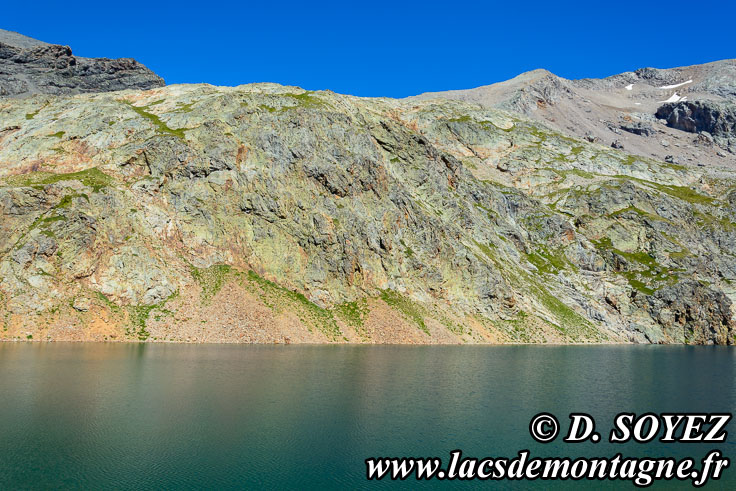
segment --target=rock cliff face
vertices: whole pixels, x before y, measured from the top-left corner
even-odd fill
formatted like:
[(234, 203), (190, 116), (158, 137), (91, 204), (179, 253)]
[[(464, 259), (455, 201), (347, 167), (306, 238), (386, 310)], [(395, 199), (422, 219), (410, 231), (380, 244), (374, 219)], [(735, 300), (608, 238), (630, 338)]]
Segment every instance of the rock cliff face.
[(736, 230), (736, 173), (727, 169), (677, 165), (572, 138), (526, 117), (461, 101), (366, 99), (267, 84), (229, 88), (193, 85), (111, 93), (0, 99), (0, 339), (120, 339), (277, 342), (572, 342), (733, 343)]
[(692, 133), (700, 133), (705, 132), (715, 137), (715, 142), (724, 147), (736, 146), (736, 104), (726, 104), (713, 101), (687, 101), (681, 102), (664, 104), (656, 112), (656, 117), (665, 120), (669, 126), (684, 131)]
[(163, 80), (144, 66), (133, 59), (122, 59), (112, 60), (104, 58), (92, 59), (73, 56), (69, 46), (50, 45), (10, 32), (0, 30), (0, 96), (18, 97), (33, 94), (73, 94), (91, 92), (117, 91), (127, 89), (148, 89), (164, 86)]

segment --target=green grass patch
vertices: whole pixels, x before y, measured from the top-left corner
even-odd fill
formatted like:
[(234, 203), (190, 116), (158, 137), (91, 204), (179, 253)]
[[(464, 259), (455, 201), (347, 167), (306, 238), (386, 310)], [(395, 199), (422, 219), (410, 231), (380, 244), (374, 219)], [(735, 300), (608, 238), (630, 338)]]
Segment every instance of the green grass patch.
[(590, 241), (599, 249), (603, 249), (610, 250), (622, 257), (630, 261), (642, 264), (648, 268), (660, 267), (653, 256), (646, 252), (641, 251), (631, 252), (627, 252), (614, 248), (611, 239), (607, 237), (605, 237), (597, 241)]
[(174, 313), (164, 308), (167, 302), (179, 296), (178, 290), (160, 303), (151, 305), (144, 305), (126, 306), (129, 321), (133, 329), (127, 329), (127, 335), (135, 335), (139, 341), (145, 341), (151, 336), (147, 329), (147, 322), (152, 312), (159, 311), (162, 315), (156, 316), (156, 320), (161, 320), (163, 315), (170, 315)]
[(712, 205), (715, 200), (712, 197), (701, 194), (690, 188), (682, 186), (671, 186), (659, 184), (655, 184), (657, 189), (679, 199), (695, 204)]
[[(45, 216), (46, 213), (52, 213), (58, 210), (65, 209), (70, 207), (73, 199), (78, 197), (85, 198), (89, 203), (89, 197), (85, 194), (73, 194), (69, 195), (65, 195), (58, 205), (36, 218), (33, 223), (29, 226), (27, 231), (23, 233), (15, 243), (14, 248), (19, 244), (21, 244), (24, 240), (34, 229), (39, 228), (41, 233), (48, 237), (54, 238), (55, 234), (46, 227), (52, 223), (58, 221), (66, 220), (66, 217), (62, 215), (55, 215)], [(61, 250), (57, 253), (60, 254)]]
[(620, 175), (616, 175), (611, 177), (624, 181), (627, 180), (638, 182), (670, 196), (694, 204), (713, 205), (716, 200), (709, 196), (701, 194), (694, 190), (688, 187), (682, 186), (666, 185), (630, 176)]
[(119, 306), (110, 300), (107, 296), (100, 292), (95, 292), (96, 295), (99, 300), (113, 312), (118, 314), (121, 310)]
[[(297, 102), (297, 107), (313, 108), (317, 108), (325, 106), (326, 102), (320, 98), (313, 95), (311, 95), (315, 93), (311, 91), (305, 91), (304, 93), (298, 94), (288, 93), (278, 94), (284, 97), (291, 98)], [(292, 107), (284, 107), (284, 109), (289, 109)]]
[(539, 139), (539, 143), (538, 141), (537, 144), (540, 144), (546, 141), (548, 137), (548, 133), (539, 128), (534, 126), (530, 126), (529, 129), (529, 133)]
[(496, 248), (494, 244), (490, 243), (487, 245), (474, 240), (475, 244), (482, 253), (489, 259), (495, 263), (496, 261), (496, 257), (492, 249), (492, 248)]
[(414, 253), (414, 251), (408, 246), (406, 244), (403, 240), (404, 239), (400, 239), (400, 244), (405, 248), (404, 250), (404, 254), (408, 257), (410, 258), (413, 257)]
[(638, 278), (636, 272), (629, 271), (621, 274), (628, 280), (631, 287), (635, 290), (646, 295), (653, 295), (656, 290), (650, 287)]
[(556, 326), (559, 330), (573, 340), (577, 341), (585, 339), (601, 340), (600, 332), (585, 318), (563, 302), (556, 296), (550, 293), (543, 285), (532, 283), (530, 289), (536, 298), (541, 302), (545, 309), (557, 319), (559, 326)]
[[(129, 316), (129, 321), (136, 330), (134, 333), (140, 341), (145, 341), (151, 335), (146, 329), (146, 323), (152, 311), (158, 307), (158, 305), (144, 305), (142, 306), (130, 306), (126, 308)], [(131, 334), (130, 330), (128, 334)]]
[(59, 131), (55, 133), (48, 136), (60, 139), (64, 137), (65, 133), (64, 131)]
[(74, 194), (65, 195), (57, 206), (58, 209), (63, 209), (70, 208), (74, 199), (80, 198), (85, 199), (88, 203), (90, 202), (89, 195), (82, 193), (76, 193)]
[(686, 258), (693, 255), (686, 246), (681, 243), (678, 239), (664, 232), (659, 233), (667, 240), (675, 245), (680, 248), (680, 251), (675, 251), (667, 252), (668, 256), (672, 259), (677, 260)]
[(687, 248), (683, 248), (679, 251), (675, 251), (668, 253), (669, 257), (674, 260), (680, 260), (693, 255), (692, 254)]
[(186, 103), (177, 102), (177, 106), (175, 110), (172, 112), (183, 113), (189, 113), (193, 111), (193, 108), (194, 102), (185, 104)]
[(155, 127), (157, 132), (161, 134), (169, 134), (184, 139), (186, 138), (185, 134), (186, 128), (174, 129), (171, 128), (156, 115), (145, 110), (150, 106), (140, 107), (136, 106), (127, 101), (120, 101), (125, 104), (140, 116), (150, 121)]
[(9, 327), (9, 323), (10, 313), (7, 306), (7, 298), (5, 294), (0, 290), (0, 305), (2, 308), (1, 312), (3, 312), (3, 331), (8, 331)]
[(29, 231), (36, 227), (39, 227), (41, 233), (46, 236), (52, 238), (56, 237), (53, 231), (48, 229), (48, 225), (54, 222), (59, 221), (63, 221), (67, 219), (63, 216), (55, 215), (53, 216), (45, 217), (41, 218), (34, 223)]
[(423, 331), (428, 335), (431, 335), (424, 321), (424, 309), (413, 301), (397, 292), (389, 289), (381, 291), (380, 297), (386, 304), (404, 314), (407, 318), (411, 320)]
[(461, 323), (456, 322), (442, 312), (435, 312), (435, 318), (451, 332), (456, 335), (461, 336), (465, 334), (473, 335), (472, 330), (468, 328)]
[(357, 330), (363, 327), (365, 319), (369, 313), (369, 309), (365, 298), (357, 301), (344, 303), (336, 305), (334, 309), (339, 318), (341, 318), (344, 322)]
[(190, 272), (192, 276), (201, 287), (201, 292), (200, 297), (203, 303), (207, 303), (220, 291), (232, 269), (229, 265), (219, 264), (206, 268), (197, 268), (190, 265)]
[(538, 271), (543, 274), (555, 274), (559, 271), (567, 269), (571, 266), (562, 253), (554, 254), (547, 250), (541, 249), (525, 254), (528, 261), (535, 266)]
[(52, 223), (56, 221), (62, 221), (66, 219), (64, 216), (56, 215), (52, 216), (46, 217), (40, 219), (40, 224), (45, 224)]
[(609, 214), (608, 216), (615, 217), (629, 213), (633, 212), (642, 217), (658, 221), (669, 222), (668, 220), (658, 215), (652, 214), (634, 206), (628, 206), (628, 207), (618, 210)]
[(555, 172), (561, 172), (564, 177), (571, 174), (582, 178), (591, 180), (597, 178), (596, 174), (579, 169), (568, 169), (570, 170), (558, 171)]
[(341, 339), (342, 334), (331, 311), (321, 307), (312, 302), (301, 293), (284, 288), (279, 285), (260, 276), (255, 271), (249, 270), (245, 276), (248, 281), (257, 285), (265, 296), (261, 299), (272, 309), (286, 308), (290, 311), (295, 313), (308, 328), (315, 327), (320, 331), (333, 340)]
[[(130, 336), (135, 336), (140, 341), (145, 341), (151, 336), (147, 329), (147, 322), (152, 312), (159, 311), (163, 314), (168, 315), (173, 313), (164, 308), (165, 304), (179, 295), (178, 291), (170, 295), (168, 298), (157, 304), (149, 305), (131, 305), (122, 307), (114, 303), (105, 295), (100, 292), (94, 292), (101, 303), (109, 308), (113, 313), (118, 314), (127, 313), (129, 326), (126, 330), (126, 334)], [(156, 320), (160, 320), (159, 316)]]
[[(35, 229), (39, 229), (43, 235), (53, 238), (56, 235), (52, 231), (47, 228), (51, 223), (67, 219), (63, 216), (58, 215), (46, 216), (42, 214), (34, 220), (34, 222), (29, 226), (28, 230), (21, 235), (13, 246), (13, 248), (17, 247), (20, 244), (24, 243), (24, 239)], [(54, 209), (50, 210), (54, 212)]]
[(9, 177), (5, 180), (6, 184), (16, 187), (41, 187), (62, 181), (71, 180), (75, 180), (80, 182), (84, 185), (93, 189), (93, 192), (98, 192), (102, 189), (114, 183), (113, 178), (104, 173), (96, 167), (82, 171), (73, 173), (59, 174), (44, 172), (36, 172)]
[(513, 342), (528, 343), (532, 340), (529, 330), (528, 319), (528, 314), (523, 311), (519, 311), (515, 318), (495, 321), (491, 324), (500, 328)]
[(454, 118), (449, 119), (446, 121), (453, 123), (463, 123), (474, 122), (474, 120), (468, 115), (462, 115), (462, 116)]
[(687, 167), (683, 165), (665, 162), (661, 162), (663, 163), (659, 163), (660, 166), (671, 169), (677, 171), (687, 171), (688, 169)]
[(535, 295), (550, 313), (557, 319), (560, 324), (561, 329), (564, 333), (568, 327), (577, 327), (588, 322), (570, 307), (565, 304), (552, 294), (544, 287), (535, 285), (534, 290)]
[[(657, 282), (672, 282), (678, 280), (678, 275), (673, 271), (658, 263), (654, 257), (649, 253), (641, 251), (629, 252), (622, 251), (613, 247), (611, 239), (606, 237), (598, 241), (591, 241), (599, 250), (609, 250), (622, 257), (631, 263), (635, 263), (641, 266), (643, 269), (636, 269), (619, 272), (618, 273), (627, 279), (631, 287), (635, 290), (648, 295), (652, 295), (657, 289)], [(648, 280), (647, 284), (644, 280)]]
[(468, 115), (463, 115), (461, 116), (447, 119), (447, 122), (452, 123), (471, 123), (476, 124), (480, 126), (485, 130), (500, 130), (506, 132), (512, 132), (514, 128), (513, 124), (510, 128), (501, 128), (491, 121), (485, 120), (476, 120)]

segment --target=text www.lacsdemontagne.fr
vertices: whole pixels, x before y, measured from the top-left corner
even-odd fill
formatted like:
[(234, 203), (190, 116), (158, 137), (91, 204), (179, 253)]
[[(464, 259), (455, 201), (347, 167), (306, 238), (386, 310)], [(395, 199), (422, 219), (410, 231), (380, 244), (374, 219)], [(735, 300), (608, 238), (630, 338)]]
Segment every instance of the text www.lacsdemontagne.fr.
[(445, 469), (440, 458), (370, 458), (366, 460), (367, 480), (380, 480), (384, 478), (403, 480), (411, 478), (419, 480), (538, 480), (614, 480), (629, 481), (637, 486), (646, 487), (659, 480), (691, 481), (694, 487), (703, 486), (709, 479), (718, 480), (724, 468), (728, 466), (730, 460), (723, 457), (718, 450), (710, 451), (697, 466), (695, 459), (685, 458), (678, 460), (674, 458), (625, 458), (620, 454), (607, 458), (530, 458), (528, 450), (520, 451), (516, 457), (510, 458), (501, 457), (480, 459), (463, 457), (460, 449), (450, 452), (450, 463)]

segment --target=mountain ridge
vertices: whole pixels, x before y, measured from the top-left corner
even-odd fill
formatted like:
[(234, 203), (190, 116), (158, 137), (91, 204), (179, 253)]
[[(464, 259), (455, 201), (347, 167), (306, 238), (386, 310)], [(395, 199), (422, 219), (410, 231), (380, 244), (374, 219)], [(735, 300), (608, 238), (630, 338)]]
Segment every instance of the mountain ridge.
[[(731, 114), (736, 104), (736, 59), (726, 59), (699, 65), (666, 69), (644, 68), (599, 79), (588, 78), (568, 80), (542, 69), (525, 73), (506, 81), (471, 89), (424, 93), (408, 100), (422, 100), (434, 98), (456, 99), (520, 113), (545, 123), (567, 134), (623, 147), (633, 154), (678, 162), (699, 162), (705, 165), (733, 165), (736, 160), (736, 120)], [(668, 117), (670, 113), (693, 114), (687, 103), (693, 101), (708, 105), (707, 113), (719, 115), (712, 121), (702, 121), (695, 135), (690, 135), (688, 130), (696, 125)], [(656, 115), (662, 104), (670, 104), (673, 110), (660, 117)], [(708, 133), (700, 139), (698, 134), (704, 131)]]
[(105, 58), (88, 58), (73, 56), (71, 47), (49, 44), (9, 31), (0, 30), (0, 96), (13, 97), (21, 97), (37, 94), (49, 94), (53, 95), (138, 89), (144, 90), (165, 85), (163, 79), (135, 60), (127, 58), (113, 60)]
[[(0, 340), (309, 343), (653, 343), (734, 344), (736, 339), (736, 168), (645, 156), (568, 134), (531, 115), (446, 98), (409, 99), (363, 98), (267, 83), (226, 87), (199, 84), (70, 94), (44, 94), (0, 99)], [(540, 71), (524, 80), (537, 85), (530, 97), (555, 95), (545, 88), (553, 75)], [(672, 121), (703, 120), (709, 117), (679, 111)], [(720, 144), (704, 141), (701, 152), (717, 152)], [(668, 135), (681, 130), (656, 122)], [(649, 131), (631, 120), (631, 131)], [(559, 106), (566, 96), (546, 106)]]

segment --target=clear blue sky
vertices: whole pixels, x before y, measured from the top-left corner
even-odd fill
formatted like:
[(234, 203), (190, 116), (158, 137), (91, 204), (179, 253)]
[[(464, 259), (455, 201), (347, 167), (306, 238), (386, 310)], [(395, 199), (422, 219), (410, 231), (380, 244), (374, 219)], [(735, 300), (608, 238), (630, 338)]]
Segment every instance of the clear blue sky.
[(644, 66), (673, 67), (736, 57), (735, 27), (736, 2), (700, 0), (680, 1), (566, 1), (509, 0), (505, 2), (432, 1), (402, 2), (398, 0), (294, 2), (287, 0), (250, 2), (204, 1), (146, 1), (106, 2), (97, 0), (76, 2), (8, 1), (3, 5), (0, 26), (49, 42), (70, 45), (76, 55), (94, 57), (134, 57), (164, 77), (167, 83), (205, 82), (224, 86), (266, 81), (357, 95), (402, 97), (427, 91), (466, 88), (497, 82), (531, 69), (546, 68), (566, 78), (601, 77)]

